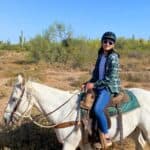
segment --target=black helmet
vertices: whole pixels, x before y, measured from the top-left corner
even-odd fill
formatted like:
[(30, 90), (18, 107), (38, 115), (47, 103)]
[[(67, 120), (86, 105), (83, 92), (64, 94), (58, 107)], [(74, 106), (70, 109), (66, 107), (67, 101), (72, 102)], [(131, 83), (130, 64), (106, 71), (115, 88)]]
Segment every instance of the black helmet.
[(110, 32), (105, 32), (102, 37), (101, 40), (102, 41), (105, 39), (110, 39), (114, 41), (115, 43), (116, 41), (116, 35), (112, 32), (108, 31)]

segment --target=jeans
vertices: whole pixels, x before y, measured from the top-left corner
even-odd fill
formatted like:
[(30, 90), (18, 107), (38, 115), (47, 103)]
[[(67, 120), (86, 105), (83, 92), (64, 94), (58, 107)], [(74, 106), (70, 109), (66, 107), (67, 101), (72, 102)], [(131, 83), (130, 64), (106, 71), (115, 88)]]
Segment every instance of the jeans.
[(110, 91), (109, 93), (108, 89), (104, 88), (103, 89), (99, 89), (97, 93), (98, 94), (93, 110), (94, 108), (94, 112), (98, 123), (98, 127), (101, 131), (102, 132), (105, 134), (108, 133), (108, 126), (107, 119), (104, 112), (105, 107), (106, 107), (110, 100), (111, 96)]

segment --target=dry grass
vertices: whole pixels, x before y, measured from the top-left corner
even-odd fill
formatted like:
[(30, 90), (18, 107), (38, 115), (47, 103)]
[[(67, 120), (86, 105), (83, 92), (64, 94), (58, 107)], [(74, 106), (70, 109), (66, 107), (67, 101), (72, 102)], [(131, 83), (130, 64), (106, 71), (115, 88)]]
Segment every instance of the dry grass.
[(128, 71), (130, 72), (122, 72), (121, 75), (121, 79), (126, 81), (137, 82), (150, 82), (150, 72), (146, 71), (140, 72), (132, 72)]

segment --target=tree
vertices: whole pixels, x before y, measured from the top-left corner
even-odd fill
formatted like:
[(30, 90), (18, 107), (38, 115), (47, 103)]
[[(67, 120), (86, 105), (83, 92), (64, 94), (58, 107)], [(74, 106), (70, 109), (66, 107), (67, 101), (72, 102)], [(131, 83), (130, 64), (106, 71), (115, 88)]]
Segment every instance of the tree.
[(49, 26), (49, 28), (44, 31), (43, 36), (43, 37), (51, 42), (60, 42), (64, 40), (65, 39), (70, 39), (72, 36), (72, 30), (70, 26), (68, 27), (67, 28), (64, 24), (55, 22), (55, 23)]

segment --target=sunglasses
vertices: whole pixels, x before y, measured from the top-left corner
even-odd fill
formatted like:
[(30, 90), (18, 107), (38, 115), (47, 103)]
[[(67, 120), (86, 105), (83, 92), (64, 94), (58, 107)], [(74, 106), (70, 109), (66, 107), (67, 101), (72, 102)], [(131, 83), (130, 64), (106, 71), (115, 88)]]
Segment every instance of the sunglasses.
[(115, 43), (113, 41), (109, 40), (103, 40), (103, 44), (107, 44), (108, 42), (109, 45), (113, 45)]

